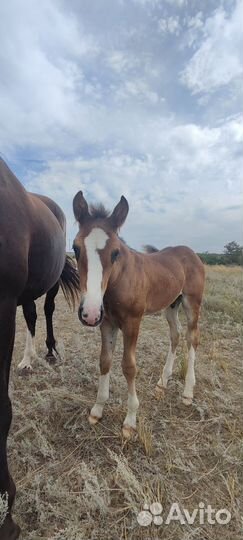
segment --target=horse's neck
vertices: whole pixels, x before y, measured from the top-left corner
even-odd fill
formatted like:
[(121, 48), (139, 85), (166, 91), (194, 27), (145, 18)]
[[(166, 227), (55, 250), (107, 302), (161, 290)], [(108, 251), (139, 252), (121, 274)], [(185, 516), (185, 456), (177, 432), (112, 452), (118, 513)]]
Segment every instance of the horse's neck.
[(121, 287), (123, 282), (129, 280), (130, 285), (135, 285), (137, 280), (141, 281), (143, 278), (143, 269), (146, 258), (143, 254), (136, 251), (130, 248), (121, 242), (120, 249), (121, 254), (119, 262), (114, 264), (114, 267), (111, 274), (109, 286), (110, 284), (112, 288), (115, 287)]

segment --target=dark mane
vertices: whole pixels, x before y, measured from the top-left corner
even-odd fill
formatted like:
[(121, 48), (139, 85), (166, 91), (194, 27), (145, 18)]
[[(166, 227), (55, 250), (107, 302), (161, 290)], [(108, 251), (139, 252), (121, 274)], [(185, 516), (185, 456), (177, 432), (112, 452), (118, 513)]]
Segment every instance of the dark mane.
[(90, 205), (89, 209), (91, 217), (95, 219), (104, 219), (109, 217), (110, 213), (110, 211), (105, 208), (103, 204), (98, 204), (100, 205)]
[(131, 247), (122, 237), (118, 236), (119, 240), (126, 246), (127, 246), (128, 249), (133, 252), (139, 253), (139, 251)]
[(144, 245), (143, 248), (144, 251), (149, 254), (154, 253), (160, 251), (157, 248), (151, 245)]

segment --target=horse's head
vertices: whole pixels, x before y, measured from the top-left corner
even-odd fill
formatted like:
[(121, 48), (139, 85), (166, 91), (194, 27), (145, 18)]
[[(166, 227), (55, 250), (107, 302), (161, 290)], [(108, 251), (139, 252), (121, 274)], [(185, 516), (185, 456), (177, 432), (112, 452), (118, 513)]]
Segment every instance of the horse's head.
[(73, 209), (75, 217), (79, 224), (79, 231), (74, 240), (73, 247), (77, 261), (80, 278), (81, 301), (78, 314), (80, 320), (84, 325), (93, 326), (98, 326), (101, 322), (104, 314), (103, 299), (112, 270), (113, 266), (120, 255), (120, 241), (117, 235), (117, 231), (125, 221), (129, 208), (127, 200), (122, 196), (120, 201), (114, 209), (110, 216), (103, 206), (89, 208), (81, 190), (74, 197), (73, 204)]

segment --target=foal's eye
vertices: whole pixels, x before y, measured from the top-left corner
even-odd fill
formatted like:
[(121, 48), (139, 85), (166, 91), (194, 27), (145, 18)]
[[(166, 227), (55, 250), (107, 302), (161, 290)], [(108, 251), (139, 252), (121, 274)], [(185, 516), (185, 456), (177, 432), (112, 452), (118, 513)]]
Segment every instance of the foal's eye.
[(111, 256), (111, 260), (112, 264), (113, 264), (120, 254), (120, 253), (119, 249), (114, 249), (116, 250), (112, 251)]
[(80, 248), (78, 246), (74, 245), (73, 244), (73, 248), (76, 259), (77, 261), (79, 258), (80, 252)]

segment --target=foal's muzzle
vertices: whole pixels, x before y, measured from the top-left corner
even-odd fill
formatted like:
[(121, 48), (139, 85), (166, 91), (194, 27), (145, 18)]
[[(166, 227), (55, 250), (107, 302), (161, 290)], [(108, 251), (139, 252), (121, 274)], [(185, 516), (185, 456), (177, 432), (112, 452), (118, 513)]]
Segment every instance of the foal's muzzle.
[(82, 304), (81, 304), (78, 311), (78, 316), (80, 321), (83, 325), (91, 327), (95, 327), (100, 325), (103, 319), (104, 314), (104, 310), (103, 306), (100, 306), (100, 309), (95, 311), (91, 312), (84, 311), (84, 308)]

